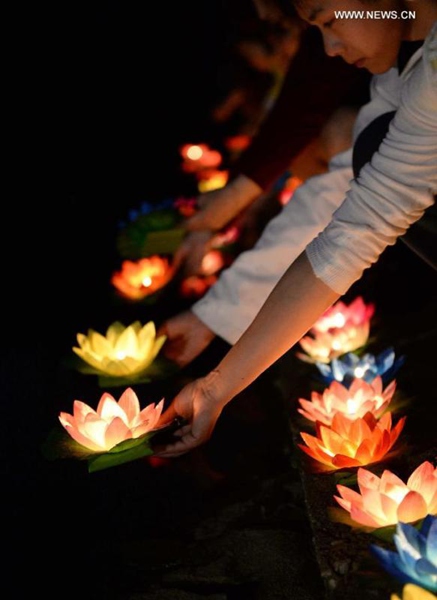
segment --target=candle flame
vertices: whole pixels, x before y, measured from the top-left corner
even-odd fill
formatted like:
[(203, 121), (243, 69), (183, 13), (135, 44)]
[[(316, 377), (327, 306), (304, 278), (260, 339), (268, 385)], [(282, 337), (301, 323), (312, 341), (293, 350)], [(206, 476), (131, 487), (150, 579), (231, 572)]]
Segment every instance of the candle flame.
[(201, 147), (197, 145), (193, 145), (188, 148), (187, 153), (187, 157), (191, 160), (196, 160), (200, 159), (203, 154), (203, 151)]

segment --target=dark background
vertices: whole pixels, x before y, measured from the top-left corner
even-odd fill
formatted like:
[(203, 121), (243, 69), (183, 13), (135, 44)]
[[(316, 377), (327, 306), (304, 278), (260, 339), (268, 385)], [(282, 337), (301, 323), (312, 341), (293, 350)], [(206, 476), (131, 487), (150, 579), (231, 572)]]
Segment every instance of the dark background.
[[(12, 122), (14, 132), (11, 153), (18, 149), (18, 170), (4, 204), (3, 233), (3, 324), (1, 425), (5, 548), (4, 585), (21, 598), (33, 593), (49, 598), (118, 598), (110, 593), (117, 560), (109, 545), (138, 536), (147, 539), (150, 526), (170, 537), (181, 526), (178, 509), (187, 526), (202, 508), (202, 490), (193, 493), (184, 474), (144, 476), (137, 463), (90, 479), (79, 464), (48, 463), (41, 455), (41, 445), (55, 424), (60, 409), (69, 410), (74, 397), (95, 398), (100, 391), (95, 385), (65, 370), (61, 360), (70, 353), (77, 332), (102, 328), (120, 316), (110, 294), (109, 277), (118, 258), (115, 243), (118, 221), (143, 200), (153, 201), (189, 190), (189, 185), (179, 170), (179, 144), (214, 139), (218, 132), (211, 128), (209, 108), (224, 86), (229, 44), (236, 33), (235, 12), (240, 3), (220, 0), (151, 3), (111, 1), (34, 6), (19, 15), (15, 47), (24, 67), (16, 70), (17, 116)], [(411, 368), (406, 376), (407, 390), (416, 390), (420, 380), (421, 394), (435, 400), (431, 367), (435, 335), (435, 281), (425, 266), (400, 248), (389, 250), (387, 257), (355, 290), (369, 292), (378, 305), (378, 326), (399, 334), (401, 352), (405, 350), (420, 376)], [(268, 438), (258, 413), (258, 428), (252, 433), (250, 416), (245, 432), (225, 428), (226, 452), (216, 453), (214, 466), (225, 469), (234, 462), (233, 452), (247, 444), (276, 456), (265, 444), (265, 438), (282, 440), (272, 425)], [(261, 472), (285, 466), (258, 455), (256, 461), (238, 472), (235, 479), (253, 469)], [(170, 298), (165, 310), (177, 312), (179, 305)], [(123, 571), (114, 580), (130, 585)], [(426, 405), (418, 413), (427, 419)], [(157, 401), (162, 390), (153, 389)], [(10, 558), (15, 571), (7, 568)], [(432, 437), (428, 431), (423, 445)], [(151, 513), (145, 501), (151, 499)]]

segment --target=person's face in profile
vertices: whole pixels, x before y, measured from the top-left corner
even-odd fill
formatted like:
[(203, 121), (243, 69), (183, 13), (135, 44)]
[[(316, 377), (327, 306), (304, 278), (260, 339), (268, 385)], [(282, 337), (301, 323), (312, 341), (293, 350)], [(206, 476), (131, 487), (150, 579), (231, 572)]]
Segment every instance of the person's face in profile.
[(348, 63), (360, 68), (365, 68), (373, 74), (383, 73), (395, 65), (404, 31), (407, 21), (398, 19), (340, 18), (336, 12), (341, 11), (397, 11), (397, 15), (403, 8), (397, 0), (378, 0), (370, 2), (363, 2), (359, 0), (303, 0), (298, 2), (296, 8), (301, 18), (310, 24), (318, 27), (322, 34), (326, 53), (330, 56), (340, 56)]

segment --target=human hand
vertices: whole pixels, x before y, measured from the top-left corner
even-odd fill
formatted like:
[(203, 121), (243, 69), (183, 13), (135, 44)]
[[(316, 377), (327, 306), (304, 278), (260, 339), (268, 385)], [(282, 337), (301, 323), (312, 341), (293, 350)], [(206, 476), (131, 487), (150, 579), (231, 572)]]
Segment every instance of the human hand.
[(206, 442), (211, 436), (217, 421), (225, 404), (219, 400), (214, 392), (210, 381), (216, 376), (214, 371), (206, 377), (196, 380), (185, 386), (174, 399), (171, 404), (162, 415), (158, 423), (159, 428), (181, 417), (185, 422), (181, 427), (173, 432), (175, 441), (156, 448), (155, 457), (170, 458), (179, 456)]
[(173, 267), (177, 270), (182, 269), (185, 276), (200, 274), (202, 269), (202, 260), (210, 248), (210, 243), (214, 233), (210, 230), (205, 229), (197, 231), (189, 231), (184, 239), (174, 254), (173, 263)]
[(173, 317), (164, 322), (158, 329), (157, 335), (166, 335), (167, 339), (163, 347), (163, 354), (181, 367), (185, 366), (200, 354), (209, 344), (214, 339), (215, 335), (193, 312), (188, 310)]

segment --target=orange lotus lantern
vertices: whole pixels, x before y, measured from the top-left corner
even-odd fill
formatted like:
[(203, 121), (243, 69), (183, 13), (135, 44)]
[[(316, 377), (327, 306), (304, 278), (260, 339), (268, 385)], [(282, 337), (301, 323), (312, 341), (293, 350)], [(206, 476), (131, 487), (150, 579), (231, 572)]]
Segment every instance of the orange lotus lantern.
[(229, 171), (212, 170), (208, 170), (201, 173), (198, 183), (198, 191), (201, 193), (205, 193), (205, 192), (223, 188), (227, 184), (229, 177)]
[(389, 470), (385, 470), (380, 477), (363, 468), (358, 469), (357, 477), (359, 493), (348, 487), (338, 484), (337, 488), (340, 496), (334, 496), (341, 507), (349, 513), (352, 520), (358, 524), (373, 528), (378, 528), (394, 525), (399, 522), (412, 523), (423, 518), (428, 514), (437, 515), (437, 468), (433, 466), (431, 462), (425, 461), (410, 475), (406, 483)]
[(359, 378), (355, 378), (349, 388), (336, 381), (332, 382), (322, 393), (312, 392), (310, 401), (300, 397), (299, 402), (302, 407), (297, 410), (308, 420), (322, 423), (329, 426), (335, 414), (340, 413), (351, 419), (361, 418), (369, 411), (376, 419), (382, 415), (390, 403), (396, 388), (396, 382), (392, 381), (384, 390), (381, 376), (377, 376), (370, 384)]
[(319, 470), (336, 470), (342, 468), (358, 467), (378, 462), (382, 460), (393, 446), (398, 438), (404, 426), (406, 418), (401, 418), (393, 429), (391, 413), (387, 412), (378, 420), (370, 413), (366, 413), (363, 417), (352, 420), (341, 413), (336, 413), (332, 418), (331, 426), (316, 422), (317, 433), (316, 437), (301, 431), (301, 436), (306, 445), (298, 444), (302, 450), (320, 464)]
[(128, 387), (117, 402), (111, 394), (105, 392), (101, 397), (96, 410), (78, 399), (74, 401), (72, 415), (65, 412), (60, 412), (59, 419), (62, 425), (73, 439), (83, 446), (95, 452), (106, 452), (123, 441), (140, 437), (156, 428), (164, 403), (163, 399), (156, 405), (151, 403), (141, 411), (138, 397), (132, 389)]
[(192, 173), (207, 168), (216, 168), (222, 163), (222, 155), (216, 150), (211, 149), (207, 144), (186, 144), (181, 147), (180, 152), (183, 162), (182, 168), (185, 172)]
[(343, 354), (354, 351), (364, 346), (367, 342), (370, 330), (370, 320), (374, 313), (374, 304), (366, 305), (361, 297), (357, 297), (349, 306), (340, 301), (328, 309), (316, 322), (310, 330), (309, 335), (304, 336), (299, 343), (308, 356), (299, 355), (302, 359), (327, 363)]
[(140, 300), (154, 293), (166, 285), (172, 277), (174, 272), (167, 259), (156, 255), (136, 261), (126, 260), (122, 263), (121, 270), (112, 275), (111, 282), (116, 289), (125, 297), (134, 300)]
[(236, 134), (238, 135), (231, 136), (225, 139), (225, 146), (228, 151), (232, 153), (238, 154), (245, 150), (250, 144), (252, 140), (251, 136), (247, 134)]

